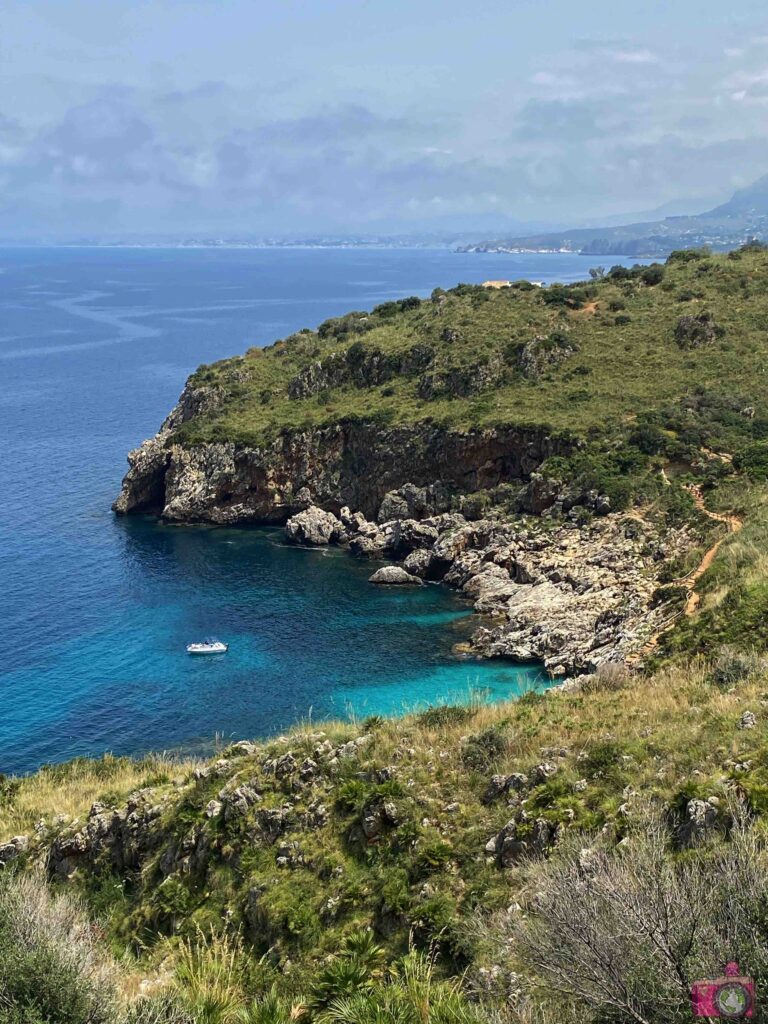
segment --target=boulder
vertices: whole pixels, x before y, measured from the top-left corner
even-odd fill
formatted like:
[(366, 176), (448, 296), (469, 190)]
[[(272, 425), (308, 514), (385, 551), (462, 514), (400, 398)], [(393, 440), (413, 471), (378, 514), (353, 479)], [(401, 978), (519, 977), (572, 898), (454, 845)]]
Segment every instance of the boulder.
[(206, 818), (210, 819), (218, 817), (223, 808), (223, 802), (213, 799), (207, 803), (204, 814), (205, 813)]
[(366, 527), (375, 527), (375, 524), (369, 523), (361, 512), (351, 512), (348, 506), (344, 506), (340, 509), (339, 518), (344, 528), (350, 536), (359, 532), (364, 532)]
[(404, 569), (409, 573), (423, 579), (427, 579), (431, 578), (431, 569), (433, 561), (433, 555), (431, 551), (423, 549), (418, 549), (411, 552), (405, 559), (403, 565)]
[(557, 766), (547, 762), (544, 762), (533, 767), (529, 774), (529, 781), (532, 786), (541, 785), (558, 772)]
[(532, 855), (543, 855), (556, 839), (556, 827), (541, 817), (529, 822), (523, 812), (518, 812), (520, 820), (513, 819), (507, 822), (500, 831), (486, 843), (485, 852), (494, 856), (499, 867), (508, 869), (525, 857)]
[(384, 531), (375, 524), (364, 520), (358, 526), (357, 532), (351, 536), (349, 547), (351, 552), (359, 557), (378, 558), (383, 554), (387, 544), (387, 537)]
[(247, 756), (251, 756), (257, 753), (259, 748), (256, 744), (248, 741), (237, 741), (229, 746), (228, 751), (229, 755), (233, 757)]
[(524, 774), (518, 773), (513, 773), (507, 776), (503, 775), (494, 775), (489, 782), (483, 795), (482, 801), (487, 804), (491, 803), (500, 798), (507, 795), (511, 792), (518, 793), (528, 786), (528, 779)]
[(411, 519), (397, 520), (390, 524), (385, 524), (386, 548), (394, 558), (403, 558), (415, 549), (423, 549), (430, 548), (437, 542), (439, 535), (436, 527)]
[(342, 524), (336, 516), (316, 506), (311, 506), (288, 519), (285, 525), (285, 539), (291, 543), (315, 546), (321, 546), (340, 542), (346, 535)]
[(377, 517), (379, 523), (400, 519), (413, 519), (420, 520), (445, 511), (450, 507), (450, 499), (447, 489), (440, 480), (426, 487), (419, 487), (410, 482), (397, 489), (387, 492), (382, 500)]
[(29, 844), (29, 838), (25, 835), (18, 835), (9, 840), (7, 843), (0, 845), (0, 869), (15, 860), (22, 854), (27, 851)]
[(395, 804), (388, 801), (377, 800), (364, 808), (361, 815), (361, 825), (364, 836), (370, 842), (376, 840), (385, 828), (396, 828), (399, 822), (399, 816)]
[(379, 523), (387, 522), (391, 520), (404, 519), (409, 517), (410, 513), (409, 505), (404, 496), (397, 491), (390, 491), (385, 495), (380, 507), (377, 518)]
[(691, 799), (686, 806), (685, 818), (679, 829), (679, 838), (684, 847), (693, 845), (705, 837), (708, 832), (714, 827), (717, 821), (718, 810), (716, 805), (707, 800)]
[(392, 565), (380, 568), (369, 577), (369, 582), (379, 585), (412, 585), (419, 586), (423, 585), (423, 581), (417, 576), (411, 574), (401, 567)]

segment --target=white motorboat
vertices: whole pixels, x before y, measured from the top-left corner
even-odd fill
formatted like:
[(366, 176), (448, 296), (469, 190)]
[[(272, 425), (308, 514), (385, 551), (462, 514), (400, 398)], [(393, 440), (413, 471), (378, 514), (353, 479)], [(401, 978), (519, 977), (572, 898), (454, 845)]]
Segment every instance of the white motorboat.
[(193, 655), (198, 655), (221, 654), (226, 653), (228, 649), (228, 645), (215, 639), (207, 639), (202, 642), (192, 643), (188, 644), (186, 648), (187, 653)]

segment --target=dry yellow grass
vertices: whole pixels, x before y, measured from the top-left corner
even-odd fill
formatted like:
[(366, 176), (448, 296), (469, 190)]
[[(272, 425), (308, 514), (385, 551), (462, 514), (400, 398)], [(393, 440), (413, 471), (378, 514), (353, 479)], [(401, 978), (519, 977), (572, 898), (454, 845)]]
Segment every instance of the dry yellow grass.
[(176, 760), (163, 755), (154, 755), (138, 760), (107, 755), (98, 759), (78, 759), (63, 765), (47, 766), (35, 774), (11, 781), (12, 790), (4, 799), (0, 788), (0, 843), (13, 835), (29, 833), (40, 820), (50, 821), (60, 814), (72, 819), (84, 816), (94, 801), (107, 795), (121, 804), (129, 793), (144, 786), (184, 779), (198, 762), (190, 760)]

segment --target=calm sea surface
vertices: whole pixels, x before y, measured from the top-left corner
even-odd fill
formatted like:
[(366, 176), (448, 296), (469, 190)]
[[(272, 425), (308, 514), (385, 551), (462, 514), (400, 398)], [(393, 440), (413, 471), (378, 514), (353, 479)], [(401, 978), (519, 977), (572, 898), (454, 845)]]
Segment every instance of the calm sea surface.
[[(515, 277), (564, 281), (585, 278), (594, 257), (463, 254), (440, 250), (302, 250), (0, 249), (0, 690), (0, 772), (18, 772), (77, 755), (207, 746), (218, 733), (226, 738), (266, 735), (300, 718), (393, 713), (430, 703), (463, 700), (476, 690), (487, 699), (501, 699), (543, 682), (535, 668), (455, 659), (451, 646), (467, 635), (469, 606), (441, 587), (395, 592), (367, 585), (370, 568), (339, 552), (313, 552), (283, 547), (280, 531), (164, 526), (147, 519), (116, 520), (109, 511), (125, 467), (125, 453), (158, 428), (194, 368), (356, 308), (465, 281)], [(228, 655), (194, 660), (183, 651), (186, 643), (212, 633), (231, 643)]]

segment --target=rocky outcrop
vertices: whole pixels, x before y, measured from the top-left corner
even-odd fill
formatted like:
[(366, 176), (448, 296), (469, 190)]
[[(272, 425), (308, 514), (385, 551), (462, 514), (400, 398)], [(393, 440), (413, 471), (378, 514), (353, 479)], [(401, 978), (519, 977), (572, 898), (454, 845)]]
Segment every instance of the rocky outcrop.
[(336, 516), (315, 506), (311, 507), (288, 519), (285, 528), (285, 535), (288, 542), (313, 546), (323, 546), (341, 541), (345, 534), (344, 527)]
[(156, 803), (151, 788), (137, 791), (129, 797), (125, 807), (117, 809), (95, 803), (91, 809), (86, 822), (81, 828), (77, 822), (64, 829), (51, 840), (48, 862), (51, 872), (61, 878), (68, 878), (83, 865), (93, 866), (101, 864), (118, 873), (137, 870), (163, 840), (161, 818), (166, 805), (162, 802)]
[[(403, 562), (374, 576), (374, 582), (444, 581), (471, 599), (476, 611), (492, 619), (476, 631), (469, 647), (477, 655), (543, 663), (552, 674), (585, 673), (638, 652), (669, 612), (667, 605), (652, 601), (661, 562), (652, 556), (659, 542), (650, 526), (612, 512), (608, 498), (596, 491), (585, 491), (538, 472), (546, 457), (572, 452), (573, 442), (538, 428), (503, 428), (456, 431), (424, 422), (405, 427), (385, 427), (369, 422), (340, 422), (330, 427), (287, 431), (258, 448), (227, 442), (186, 446), (177, 440), (179, 427), (220, 400), (215, 388), (188, 388), (157, 436), (129, 455), (130, 469), (114, 509), (122, 513), (153, 510), (170, 520), (233, 523), (284, 522), (288, 541), (305, 545), (343, 544), (356, 556)], [(512, 481), (518, 489), (506, 487), (507, 512), (488, 514), (489, 493)], [(673, 557), (690, 543), (684, 532), (671, 530), (665, 538), (666, 557)], [(541, 346), (543, 353), (562, 352), (569, 348), (567, 335)], [(549, 516), (547, 529), (510, 511)]]
[(418, 577), (407, 572), (404, 568), (394, 565), (382, 567), (371, 575), (369, 582), (380, 585), (414, 585), (419, 586), (423, 585), (423, 581)]
[[(433, 492), (431, 510), (444, 510), (453, 493), (468, 494), (510, 481), (525, 482), (548, 456), (570, 452), (574, 443), (566, 437), (552, 436), (544, 427), (453, 430), (427, 422), (391, 427), (351, 420), (326, 427), (287, 430), (258, 446), (227, 442), (186, 445), (179, 442), (177, 429), (204, 411), (215, 410), (220, 397), (216, 389), (187, 386), (177, 406), (154, 437), (129, 454), (129, 469), (113, 509), (120, 514), (153, 512), (173, 521), (206, 521), (223, 524), (283, 522), (312, 503), (336, 514), (345, 505), (362, 512), (367, 519), (375, 518), (386, 495), (407, 483)], [(416, 519), (428, 514), (426, 510), (411, 513)]]
[(25, 835), (13, 836), (7, 843), (0, 844), (0, 869), (10, 864), (26, 853), (29, 847), (29, 837)]
[(683, 349), (693, 349), (711, 345), (725, 334), (724, 328), (716, 323), (711, 313), (704, 312), (697, 315), (686, 315), (679, 318), (675, 328), (675, 339), (679, 347)]
[(557, 840), (557, 827), (543, 818), (537, 818), (530, 822), (525, 812), (521, 810), (516, 817), (507, 822), (499, 832), (488, 840), (485, 847), (486, 854), (491, 856), (499, 868), (510, 868), (520, 861), (533, 856), (541, 856)]
[[(543, 527), (540, 520), (498, 515), (470, 522), (462, 514), (446, 512), (423, 519), (398, 519), (374, 523), (344, 507), (338, 519), (330, 516), (328, 534), (337, 522), (341, 528), (330, 543), (346, 544), (359, 557), (401, 559), (403, 564), (384, 567), (371, 576), (372, 583), (413, 584), (425, 580), (445, 582), (471, 599), (476, 611), (491, 621), (480, 626), (470, 640), (470, 651), (484, 657), (505, 657), (521, 662), (541, 662), (553, 674), (585, 673), (626, 659), (637, 653), (670, 613), (666, 603), (656, 604), (657, 575), (664, 562), (656, 557), (660, 543), (653, 527), (627, 515), (607, 514), (580, 525), (572, 513)], [(674, 557), (692, 543), (684, 530), (667, 530), (664, 542), (666, 557)], [(413, 497), (415, 489), (408, 486), (384, 499), (387, 510), (405, 512), (416, 507), (402, 495)], [(319, 510), (308, 510), (294, 519), (315, 521), (326, 514)], [(287, 531), (295, 533), (295, 520), (289, 520)]]
[(517, 364), (522, 376), (532, 380), (537, 380), (548, 371), (556, 368), (564, 362), (577, 351), (578, 345), (565, 333), (561, 331), (545, 336), (537, 336), (520, 347), (517, 354)]
[(713, 797), (706, 800), (698, 799), (690, 799), (686, 805), (684, 818), (678, 829), (678, 841), (684, 846), (693, 846), (702, 841), (716, 826), (718, 819), (718, 797)]
[(444, 397), (453, 398), (467, 398), (503, 384), (508, 376), (508, 367), (501, 355), (497, 354), (489, 360), (469, 366), (455, 366), (437, 370), (424, 374), (419, 380), (417, 386), (417, 394), (421, 398), (429, 401)]
[(333, 387), (350, 386), (361, 388), (379, 386), (399, 376), (411, 376), (426, 368), (434, 357), (434, 348), (425, 344), (417, 344), (402, 353), (385, 354), (376, 348), (370, 348), (357, 341), (345, 350), (332, 352), (301, 370), (288, 384), (288, 394), (291, 399), (298, 400), (313, 396)]

